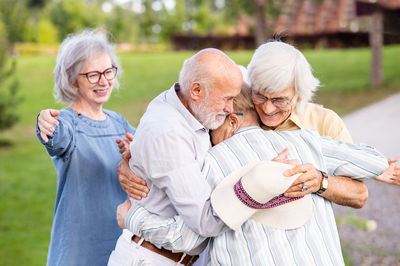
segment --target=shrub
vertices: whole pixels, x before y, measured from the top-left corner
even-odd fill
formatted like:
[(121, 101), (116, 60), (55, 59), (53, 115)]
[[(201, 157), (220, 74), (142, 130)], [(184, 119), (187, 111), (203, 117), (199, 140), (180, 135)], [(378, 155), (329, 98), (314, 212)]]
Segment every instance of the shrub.
[(18, 81), (15, 76), (16, 59), (10, 57), (9, 52), (9, 46), (8, 41), (6, 38), (7, 34), (6, 34), (2, 23), (0, 21), (0, 131), (12, 127), (18, 120), (18, 116), (16, 115), (15, 108), (20, 100), (17, 96), (18, 85)]

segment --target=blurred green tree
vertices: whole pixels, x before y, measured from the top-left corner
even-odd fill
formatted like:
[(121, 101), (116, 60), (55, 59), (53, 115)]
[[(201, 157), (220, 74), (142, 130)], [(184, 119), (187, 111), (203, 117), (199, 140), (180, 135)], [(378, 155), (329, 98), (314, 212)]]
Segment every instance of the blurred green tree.
[(106, 18), (105, 24), (108, 31), (112, 32), (113, 36), (120, 42), (122, 42), (127, 41), (127, 37), (130, 38), (126, 35), (129, 28), (128, 20), (130, 13), (125, 9), (122, 6), (116, 5), (113, 9), (112, 13)]
[(149, 1), (144, 1), (143, 4), (144, 11), (139, 17), (139, 23), (141, 31), (139, 33), (138, 39), (139, 43), (154, 43), (158, 42), (157, 34), (157, 26), (154, 25), (156, 25), (161, 26), (156, 22), (158, 22), (158, 18), (157, 14), (159, 11), (154, 10), (153, 7), (154, 0), (147, 0)]
[(21, 99), (17, 96), (18, 86), (18, 81), (15, 76), (16, 58), (10, 56), (10, 47), (9, 42), (7, 38), (7, 32), (3, 18), (0, 13), (0, 131), (4, 130), (13, 126), (17, 122), (19, 117), (16, 113), (16, 107), (20, 100)]
[(58, 41), (58, 30), (50, 20), (44, 17), (42, 18), (41, 18), (38, 24), (37, 37), (37, 39), (38, 43), (43, 44), (56, 44)]
[(60, 41), (62, 40), (69, 34), (75, 32), (84, 28), (102, 27), (105, 19), (105, 15), (97, 1), (66, 0), (61, 1), (51, 1), (48, 6), (49, 10), (49, 16), (52, 23), (58, 28)]
[(27, 0), (27, 6), (30, 8), (35, 8), (40, 9), (44, 8), (49, 1), (52, 1), (50, 0)]
[(267, 22), (269, 18), (273, 18), (277, 17), (280, 13), (283, 6), (285, 2), (284, 0), (252, 0), (248, 1), (234, 0), (225, 0), (224, 11), (227, 19), (231, 21), (231, 23), (235, 23), (238, 19), (241, 13), (245, 13), (254, 18), (255, 22), (254, 31), (256, 39), (256, 44), (257, 46), (267, 41), (268, 37), (273, 34), (267, 27)]
[(19, 41), (23, 41), (23, 35), (26, 25), (28, 18), (28, 13), (26, 3), (24, 0), (20, 0), (16, 1), (12, 0), (0, 0), (0, 12), (1, 20), (3, 23), (3, 30), (5, 35), (1, 35), (6, 38), (8, 43), (11, 48), (13, 52), (14, 44)]
[(194, 32), (202, 34), (208, 34), (213, 33), (214, 30), (218, 24), (222, 24), (222, 16), (219, 16), (214, 7), (214, 2), (212, 1), (207, 1), (203, 0), (198, 2), (197, 1), (195, 10), (192, 15), (192, 18), (195, 22), (193, 29)]
[(171, 35), (175, 33), (180, 33), (184, 31), (184, 27), (183, 26), (186, 19), (186, 14), (187, 10), (186, 9), (185, 0), (175, 0), (175, 7), (169, 11), (164, 4), (163, 9), (163, 15), (160, 22), (162, 26), (160, 34), (161, 40), (164, 42), (169, 42)]

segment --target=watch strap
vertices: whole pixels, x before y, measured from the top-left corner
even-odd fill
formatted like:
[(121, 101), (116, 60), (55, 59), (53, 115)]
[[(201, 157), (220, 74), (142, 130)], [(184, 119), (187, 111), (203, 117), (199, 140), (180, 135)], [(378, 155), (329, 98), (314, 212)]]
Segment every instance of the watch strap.
[(320, 172), (322, 176), (322, 178), (320, 188), (317, 192), (316, 190), (316, 194), (322, 194), (327, 188), (327, 184), (328, 176), (326, 172), (322, 171), (320, 171)]

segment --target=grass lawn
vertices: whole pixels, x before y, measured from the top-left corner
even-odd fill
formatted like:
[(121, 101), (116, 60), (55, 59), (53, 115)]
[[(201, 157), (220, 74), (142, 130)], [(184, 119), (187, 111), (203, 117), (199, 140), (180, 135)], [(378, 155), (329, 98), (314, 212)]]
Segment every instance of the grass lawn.
[[(52, 164), (41, 144), (37, 141), (34, 131), (34, 125), (37, 113), (43, 108), (59, 108), (63, 106), (55, 103), (52, 97), (53, 69), (56, 57), (41, 55), (19, 57), (17, 74), (20, 81), (20, 89), (19, 93), (23, 100), (15, 112), (20, 116), (19, 124), (12, 129), (0, 134), (0, 265), (45, 265), (56, 192), (56, 175)], [(315, 74), (324, 86), (320, 90), (315, 101), (335, 110), (341, 115), (400, 90), (400, 79), (398, 61), (400, 57), (400, 46), (389, 46), (384, 49), (384, 85), (380, 88), (368, 88), (369, 58), (369, 49), (364, 49), (303, 51), (315, 70)], [(179, 71), (184, 59), (190, 56), (194, 52), (167, 52), (169, 53), (120, 54), (124, 71), (120, 91), (115, 91), (112, 98), (104, 107), (122, 113), (132, 124), (136, 126), (149, 101), (162, 91), (169, 88), (177, 79)], [(247, 65), (251, 58), (252, 51), (228, 53), (238, 64)]]

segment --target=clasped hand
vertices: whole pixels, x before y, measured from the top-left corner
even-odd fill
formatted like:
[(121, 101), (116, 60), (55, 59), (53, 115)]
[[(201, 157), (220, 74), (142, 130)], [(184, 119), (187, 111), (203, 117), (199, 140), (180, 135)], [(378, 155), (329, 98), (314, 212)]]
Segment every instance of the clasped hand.
[(126, 135), (127, 139), (119, 138), (116, 141), (119, 147), (120, 152), (122, 155), (122, 159), (118, 165), (117, 168), (118, 177), (122, 188), (127, 194), (128, 196), (137, 200), (141, 200), (144, 197), (146, 197), (149, 191), (146, 181), (139, 177), (134, 174), (131, 170), (129, 166), (129, 161), (131, 154), (129, 148), (130, 143), (133, 139), (133, 135), (127, 132)]
[[(312, 164), (300, 164), (298, 160), (286, 160), (289, 153), (288, 147), (285, 150), (278, 154), (279, 155), (272, 160), (276, 161), (289, 164), (294, 165), (294, 167), (284, 172), (284, 176), (292, 176), (296, 174), (301, 174), (284, 193), (285, 196), (290, 197), (298, 197), (315, 192), (319, 190), (322, 179), (322, 175), (320, 171), (315, 168)], [(307, 189), (303, 189), (305, 185)]]

